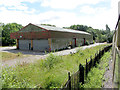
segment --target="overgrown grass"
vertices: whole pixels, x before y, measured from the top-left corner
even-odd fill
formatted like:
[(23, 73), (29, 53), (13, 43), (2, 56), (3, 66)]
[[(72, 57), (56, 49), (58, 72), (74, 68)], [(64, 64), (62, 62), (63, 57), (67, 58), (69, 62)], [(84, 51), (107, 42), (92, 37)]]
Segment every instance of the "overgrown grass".
[(108, 69), (109, 63), (108, 63), (110, 59), (111, 52), (106, 52), (102, 58), (101, 57), (100, 61), (99, 65), (98, 63), (96, 67), (92, 68), (90, 72), (89, 72), (86, 80), (84, 85), (81, 87), (88, 88), (102, 88), (102, 84), (105, 79), (104, 78), (104, 74), (106, 69)]
[(4, 61), (10, 60), (23, 56), (23, 54), (19, 52), (20, 53), (15, 54), (15, 53), (4, 52), (0, 52), (1, 56), (0, 57), (4, 63)]
[(98, 50), (107, 45), (101, 45), (99, 46), (98, 46), (83, 50), (80, 49), (76, 54), (63, 56), (57, 56), (52, 54), (52, 53), (44, 60), (40, 60), (33, 64), (33, 63), (20, 66), (22, 65), (15, 66), (17, 67), (15, 68), (3, 68), (2, 78), (3, 88), (37, 88), (35, 87), (44, 88), (49, 88), (58, 87), (60, 88), (66, 81), (68, 76), (67, 75), (68, 72), (70, 72), (72, 73), (77, 71), (80, 63), (82, 64), (86, 64), (85, 63), (86, 58), (89, 58), (92, 54), (94, 57), (94, 55)]

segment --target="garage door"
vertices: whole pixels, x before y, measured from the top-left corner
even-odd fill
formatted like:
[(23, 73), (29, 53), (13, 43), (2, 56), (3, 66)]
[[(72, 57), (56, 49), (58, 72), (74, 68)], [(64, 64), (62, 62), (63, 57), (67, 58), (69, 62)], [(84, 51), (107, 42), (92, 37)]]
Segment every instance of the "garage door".
[(24, 50), (30, 50), (31, 48), (31, 40), (19, 40), (19, 49)]
[(48, 40), (46, 39), (43, 39), (39, 40), (33, 40), (33, 50), (42, 51), (49, 51), (49, 49)]

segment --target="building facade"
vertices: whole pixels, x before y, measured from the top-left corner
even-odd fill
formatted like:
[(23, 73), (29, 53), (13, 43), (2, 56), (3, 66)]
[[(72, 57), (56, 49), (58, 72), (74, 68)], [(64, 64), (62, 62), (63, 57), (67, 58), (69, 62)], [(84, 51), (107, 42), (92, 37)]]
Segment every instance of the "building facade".
[(31, 24), (29, 24), (21, 29), (20, 31), (13, 33), (11, 33), (11, 39), (17, 39), (16, 45), (17, 47), (17, 49), (26, 50), (43, 51), (52, 51), (56, 50), (63, 49), (69, 46), (74, 47), (84, 45), (87, 40), (90, 43), (92, 43), (93, 39), (91, 35), (92, 34), (90, 34), (86, 32), (80, 31), (69, 29), (60, 28), (56, 27), (40, 25), (36, 25), (29, 23)]

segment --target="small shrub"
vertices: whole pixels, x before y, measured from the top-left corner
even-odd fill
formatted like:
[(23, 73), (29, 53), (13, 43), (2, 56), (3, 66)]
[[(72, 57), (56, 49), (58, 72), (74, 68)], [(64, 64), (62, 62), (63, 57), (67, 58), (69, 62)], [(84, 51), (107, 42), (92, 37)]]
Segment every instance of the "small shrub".
[(53, 68), (55, 64), (59, 63), (61, 60), (60, 56), (53, 55), (51, 52), (50, 55), (45, 59), (47, 60), (44, 60), (42, 64), (44, 68), (45, 67), (49, 69), (52, 69)]
[(93, 40), (93, 45), (95, 42), (95, 40)]
[(49, 74), (46, 76), (49, 76), (45, 79), (44, 86), (46, 87), (43, 87), (47, 89), (51, 88), (55, 88), (60, 85), (59, 80), (60, 79), (55, 79), (55, 75), (53, 74)]
[(14, 70), (15, 69), (13, 69), (9, 67), (7, 69), (7, 67), (3, 69), (2, 72), (2, 88), (23, 88), (30, 87), (31, 86), (29, 82), (28, 84), (28, 80), (24, 79), (20, 79), (20, 80), (17, 78), (15, 74), (16, 74)]
[(86, 40), (85, 45), (89, 45), (91, 44), (87, 41)]
[(17, 56), (21, 56), (22, 54), (23, 53), (19, 52), (18, 51)]

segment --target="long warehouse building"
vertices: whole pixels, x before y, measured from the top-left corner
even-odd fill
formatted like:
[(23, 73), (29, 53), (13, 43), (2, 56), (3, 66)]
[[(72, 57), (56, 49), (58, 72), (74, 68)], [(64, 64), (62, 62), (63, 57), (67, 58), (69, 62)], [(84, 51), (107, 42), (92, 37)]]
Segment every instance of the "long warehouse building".
[(69, 46), (74, 47), (84, 45), (86, 42), (87, 41), (90, 43), (92, 43), (93, 40), (92, 35), (86, 32), (80, 31), (69, 29), (60, 28), (51, 26), (39, 25), (37, 25), (29, 23), (28, 25), (24, 27), (20, 30), (18, 32), (12, 33), (10, 35), (11, 39), (17, 39), (16, 43), (17, 49), (23, 50), (27, 50), (42, 51), (52, 51), (56, 50), (63, 49)]

